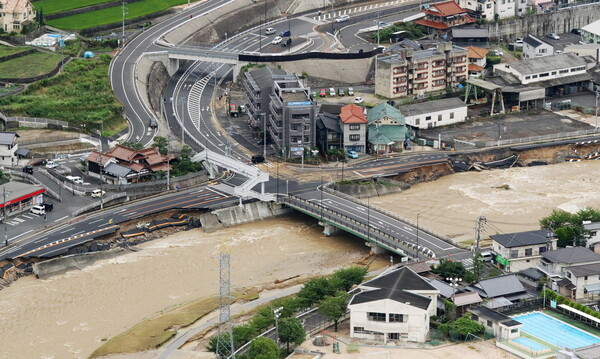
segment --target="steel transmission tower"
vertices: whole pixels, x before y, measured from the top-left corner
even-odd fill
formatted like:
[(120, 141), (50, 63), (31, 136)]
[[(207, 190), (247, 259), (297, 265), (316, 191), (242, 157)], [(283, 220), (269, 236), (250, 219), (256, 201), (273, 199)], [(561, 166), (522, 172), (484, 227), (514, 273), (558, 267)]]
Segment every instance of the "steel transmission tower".
[(235, 358), (235, 349), (233, 343), (232, 327), (230, 313), (231, 298), (230, 291), (230, 256), (229, 249), (225, 248), (219, 255), (219, 271), (220, 275), (219, 288), (219, 300), (220, 308), (216, 350), (215, 354), (217, 358)]

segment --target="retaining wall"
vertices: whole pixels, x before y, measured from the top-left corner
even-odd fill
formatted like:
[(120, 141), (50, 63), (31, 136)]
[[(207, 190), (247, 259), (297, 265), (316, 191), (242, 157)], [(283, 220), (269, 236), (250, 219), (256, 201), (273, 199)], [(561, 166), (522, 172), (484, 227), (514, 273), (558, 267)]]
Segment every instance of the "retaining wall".
[(105, 251), (85, 253), (56, 258), (33, 264), (33, 272), (41, 279), (46, 279), (55, 275), (63, 274), (71, 270), (80, 270), (94, 264), (97, 260), (109, 259), (123, 254), (130, 253), (130, 251), (120, 248), (117, 248)]
[(237, 206), (216, 210), (212, 212), (201, 215), (200, 219), (202, 226), (206, 232), (211, 232), (226, 227), (256, 221), (289, 213), (293, 210), (272, 202), (253, 202), (241, 206)]
[(334, 185), (334, 189), (351, 196), (358, 198), (363, 198), (386, 195), (388, 194), (400, 192), (411, 187), (408, 184), (388, 179), (379, 179), (368, 183), (351, 183), (339, 185)]
[(146, 90), (149, 101), (151, 107), (155, 112), (159, 112), (161, 106), (162, 96), (166, 89), (170, 78), (166, 66), (161, 62), (157, 61), (152, 63), (148, 72), (146, 79)]
[(600, 3), (592, 3), (566, 8), (560, 10), (547, 13), (521, 17), (516, 17), (503, 20), (488, 25), (490, 36), (493, 40), (504, 39), (514, 39), (518, 37), (525, 37), (528, 33), (542, 38), (549, 33), (568, 33), (575, 28), (580, 28), (599, 19), (600, 19)]

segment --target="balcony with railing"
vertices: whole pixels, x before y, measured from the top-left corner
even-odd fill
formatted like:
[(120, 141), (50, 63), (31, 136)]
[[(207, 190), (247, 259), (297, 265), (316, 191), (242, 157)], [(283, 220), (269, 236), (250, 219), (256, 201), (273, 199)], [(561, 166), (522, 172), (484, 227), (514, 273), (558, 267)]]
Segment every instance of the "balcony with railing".
[(278, 121), (271, 116), (269, 116), (269, 120), (268, 122), (270, 127), (274, 129), (277, 133), (281, 133), (282, 131), (282, 122), (280, 121)]
[(275, 132), (273, 127), (270, 127), (268, 131), (269, 131), (271, 138), (275, 143), (278, 147), (281, 147), (283, 143), (283, 141), (280, 136), (280, 133), (276, 132)]

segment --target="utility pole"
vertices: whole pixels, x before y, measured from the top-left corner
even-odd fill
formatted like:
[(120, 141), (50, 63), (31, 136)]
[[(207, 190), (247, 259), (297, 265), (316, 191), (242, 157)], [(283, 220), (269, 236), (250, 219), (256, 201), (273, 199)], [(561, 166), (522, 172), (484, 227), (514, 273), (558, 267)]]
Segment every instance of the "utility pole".
[(416, 230), (416, 258), (418, 262), (419, 260), (419, 217), (420, 213), (417, 213)]
[(3, 185), (3, 220), (5, 231), (5, 246), (8, 246), (8, 236), (7, 232), (6, 213), (7, 209), (6, 202), (6, 194), (5, 185)]
[(181, 133), (182, 145), (186, 144), (185, 143), (185, 136), (184, 117), (184, 98), (180, 98), (179, 100), (181, 105), (181, 113), (180, 117)]
[(99, 153), (98, 158), (99, 167), (100, 183), (99, 182), (100, 190), (100, 209), (103, 210), (103, 197), (104, 195), (102, 190), (103, 184), (103, 178), (102, 174), (103, 168), (102, 159), (102, 155), (103, 154)]
[(599, 107), (600, 88), (599, 86), (595, 86), (595, 128), (595, 132), (598, 132), (598, 119)]
[(484, 226), (486, 222), (487, 221), (485, 216), (481, 216), (477, 219), (476, 224), (476, 241), (475, 245), (474, 252), (477, 253), (480, 251), (480, 242), (482, 238), (482, 233), (484, 230)]
[(266, 125), (267, 117), (266, 112), (263, 112), (263, 156), (266, 160), (267, 153), (266, 155)]
[(125, 16), (128, 14), (126, 4), (127, 4), (124, 0), (122, 3), (122, 42), (121, 47), (124, 47), (125, 39)]
[[(170, 188), (170, 161), (168, 158), (167, 165), (167, 175), (166, 190), (168, 191)], [(170, 135), (169, 133), (167, 137), (168, 141), (168, 145), (171, 141), (170, 140)], [(167, 157), (169, 154), (169, 145), (167, 148)]]

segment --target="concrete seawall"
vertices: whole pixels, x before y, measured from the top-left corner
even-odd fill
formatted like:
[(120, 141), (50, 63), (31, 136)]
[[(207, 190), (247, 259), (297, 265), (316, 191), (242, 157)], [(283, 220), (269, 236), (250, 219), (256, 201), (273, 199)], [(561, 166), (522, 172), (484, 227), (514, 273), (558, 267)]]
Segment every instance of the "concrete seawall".
[(238, 206), (230, 207), (214, 211), (200, 216), (200, 220), (205, 231), (210, 232), (230, 226), (256, 221), (286, 214), (291, 212), (292, 210), (288, 208), (284, 208), (282, 205), (270, 202), (254, 202)]
[(120, 248), (117, 248), (105, 251), (85, 253), (56, 258), (33, 264), (33, 272), (41, 279), (46, 279), (55, 275), (63, 274), (71, 270), (80, 270), (94, 264), (96, 261), (113, 258), (123, 254), (130, 253), (130, 251)]

